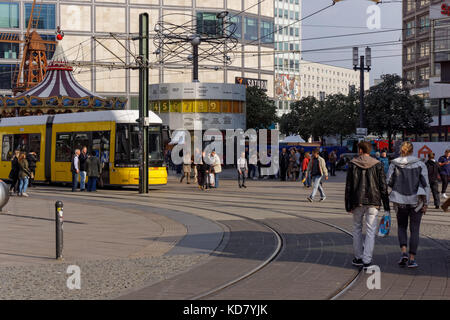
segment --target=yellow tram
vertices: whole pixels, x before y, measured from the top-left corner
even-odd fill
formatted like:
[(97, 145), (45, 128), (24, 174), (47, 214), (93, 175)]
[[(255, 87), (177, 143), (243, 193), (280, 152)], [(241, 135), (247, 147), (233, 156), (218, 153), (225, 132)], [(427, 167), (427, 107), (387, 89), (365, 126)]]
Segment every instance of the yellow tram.
[[(127, 186), (134, 186), (139, 184), (139, 139), (140, 129), (136, 120), (139, 116), (138, 111), (128, 110), (116, 110), (112, 111), (102, 111), (8, 118), (0, 119), (1, 156), (0, 163), (0, 179), (8, 179), (11, 167), (11, 158), (15, 150), (27, 152), (36, 152), (37, 157), (35, 181), (46, 182), (71, 183), (72, 179), (71, 169), (71, 160), (75, 149), (80, 149), (85, 145), (89, 151), (94, 151), (101, 161), (103, 167), (101, 179), (104, 185)], [(164, 164), (163, 149), (163, 141), (165, 134), (161, 120), (154, 112), (149, 112), (149, 186), (167, 185), (167, 171)]]

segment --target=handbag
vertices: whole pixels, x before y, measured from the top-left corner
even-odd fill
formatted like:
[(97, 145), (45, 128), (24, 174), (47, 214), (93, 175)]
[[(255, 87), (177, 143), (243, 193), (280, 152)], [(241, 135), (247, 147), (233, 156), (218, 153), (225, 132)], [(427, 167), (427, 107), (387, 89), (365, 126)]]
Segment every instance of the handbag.
[(377, 235), (380, 237), (385, 237), (389, 235), (391, 224), (391, 215), (389, 211), (385, 211), (385, 212), (382, 218), (381, 218), (379, 226)]

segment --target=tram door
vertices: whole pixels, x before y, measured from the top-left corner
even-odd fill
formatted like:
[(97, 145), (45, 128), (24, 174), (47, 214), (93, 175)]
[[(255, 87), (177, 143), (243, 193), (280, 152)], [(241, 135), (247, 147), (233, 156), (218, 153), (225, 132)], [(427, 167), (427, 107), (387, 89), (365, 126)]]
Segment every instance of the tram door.
[(92, 134), (92, 151), (94, 151), (96, 155), (101, 161), (102, 170), (101, 175), (99, 181), (99, 187), (110, 183), (110, 131), (93, 131)]

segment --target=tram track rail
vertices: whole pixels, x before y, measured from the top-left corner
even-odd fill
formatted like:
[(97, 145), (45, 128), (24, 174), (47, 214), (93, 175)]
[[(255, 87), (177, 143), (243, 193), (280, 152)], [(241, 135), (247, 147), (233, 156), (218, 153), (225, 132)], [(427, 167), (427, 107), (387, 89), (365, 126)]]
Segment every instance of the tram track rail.
[[(263, 227), (271, 232), (276, 240), (275, 248), (271, 254), (259, 264), (250, 270), (222, 284), (194, 296), (186, 298), (190, 300), (197, 300), (206, 299), (215, 295), (219, 294), (226, 289), (230, 288), (255, 275), (259, 272), (268, 267), (272, 262), (276, 261), (283, 249), (286, 242), (283, 236), (283, 232), (280, 231), (266, 223), (259, 220), (251, 218), (247, 216), (215, 209), (215, 212), (234, 217), (250, 221)], [(347, 292), (358, 280), (362, 274), (362, 269), (357, 269), (354, 273), (341, 287), (331, 293), (327, 298), (327, 300), (336, 300)], [(280, 214), (294, 218), (298, 218), (321, 224), (340, 231), (349, 236), (353, 237), (351, 232), (341, 227), (331, 223), (297, 214), (272, 209), (271, 211)], [(176, 198), (165, 198), (165, 204), (172, 205), (176, 199), (178, 203), (183, 200), (182, 207), (198, 208), (189, 204), (192, 200)], [(213, 204), (215, 200), (203, 200), (201, 201)], [(224, 238), (215, 250), (219, 250), (223, 244)], [(103, 196), (99, 194), (93, 197), (103, 198)], [(234, 204), (229, 204), (229, 206), (237, 206)], [(227, 232), (232, 232), (232, 230), (228, 230)], [(115, 197), (107, 197), (111, 199)], [(214, 252), (219, 253), (219, 251)]]

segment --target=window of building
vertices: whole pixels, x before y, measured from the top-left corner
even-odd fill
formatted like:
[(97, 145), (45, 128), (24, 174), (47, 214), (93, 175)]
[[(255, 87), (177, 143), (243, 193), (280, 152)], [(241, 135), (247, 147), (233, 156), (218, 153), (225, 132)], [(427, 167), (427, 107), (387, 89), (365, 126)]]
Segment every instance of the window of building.
[(298, 20), (299, 20), (299, 12), (296, 11), (295, 14), (295, 19)]
[(421, 33), (429, 31), (430, 27), (430, 22), (429, 15), (426, 15), (419, 18), (419, 32)]
[(292, 11), (290, 11), (290, 19), (294, 19), (294, 12)]
[[(48, 45), (47, 48), (46, 54), (47, 60), (53, 59), (52, 58), (54, 54), (54, 51), (55, 47), (53, 46)], [(42, 34), (40, 35), (43, 40), (56, 41), (56, 36), (54, 35), (50, 35)]]
[(409, 83), (410, 84), (414, 85), (416, 80), (416, 77), (415, 70), (410, 70), (406, 72), (406, 78)]
[(430, 0), (420, 0), (420, 7), (426, 6), (430, 4)]
[(17, 3), (5, 2), (0, 2), (0, 28), (19, 28), (19, 4)]
[(295, 28), (295, 36), (298, 37), (299, 35), (299, 28)]
[(294, 36), (294, 28), (290, 27), (289, 30), (289, 34), (290, 36)]
[(295, 44), (295, 50), (298, 51), (300, 50), (299, 44)]
[(217, 18), (217, 13), (209, 12), (197, 12), (197, 26), (196, 26), (198, 34), (202, 34), (214, 36), (219, 36), (221, 35), (223, 20)]
[(279, 8), (278, 11), (278, 17), (282, 18), (283, 16), (283, 9)]
[(4, 89), (8, 90), (12, 89), (13, 76), (15, 68), (17, 67), (17, 65), (9, 64), (0, 64), (0, 89)]
[(245, 17), (245, 22), (244, 35), (245, 40), (257, 40), (258, 38), (258, 20), (255, 18)]
[(425, 67), (419, 68), (419, 82), (424, 82), (428, 80), (429, 80), (430, 74), (430, 67), (429, 66)]
[(419, 43), (419, 54), (420, 58), (424, 58), (429, 56), (430, 54), (430, 42), (426, 41)]
[(406, 60), (409, 62), (413, 61), (415, 57), (414, 54), (415, 56), (415, 46), (413, 45), (406, 47)]
[(274, 27), (273, 22), (266, 20), (261, 20), (260, 30), (261, 38), (261, 43), (273, 43), (274, 39), (273, 31)]
[(18, 43), (0, 42), (0, 59), (17, 59), (19, 55), (19, 45)]
[(436, 51), (450, 51), (450, 26), (446, 28), (442, 27), (440, 27), (435, 29), (434, 36), (435, 41), (434, 44), (435, 48), (433, 49)]
[(406, 22), (406, 37), (409, 37), (415, 35), (415, 20), (410, 20), (412, 21)]
[(406, 6), (407, 13), (409, 11), (411, 11), (415, 9), (415, 1), (406, 1), (407, 8)]
[(242, 37), (242, 17), (238, 15), (237, 15), (230, 17), (230, 21), (235, 24), (234, 30), (234, 37), (238, 39), (241, 39)]
[(287, 20), (289, 16), (289, 14), (288, 10), (284, 10), (284, 16)]
[[(41, 4), (41, 9), (40, 14), (38, 19), (37, 28), (40, 29), (48, 29), (52, 30), (56, 28), (56, 13), (55, 4)], [(27, 27), (31, 11), (32, 5), (31, 3), (25, 3), (25, 24)]]
[(441, 64), (439, 63), (435, 63), (434, 66), (434, 75), (438, 77), (441, 75)]

